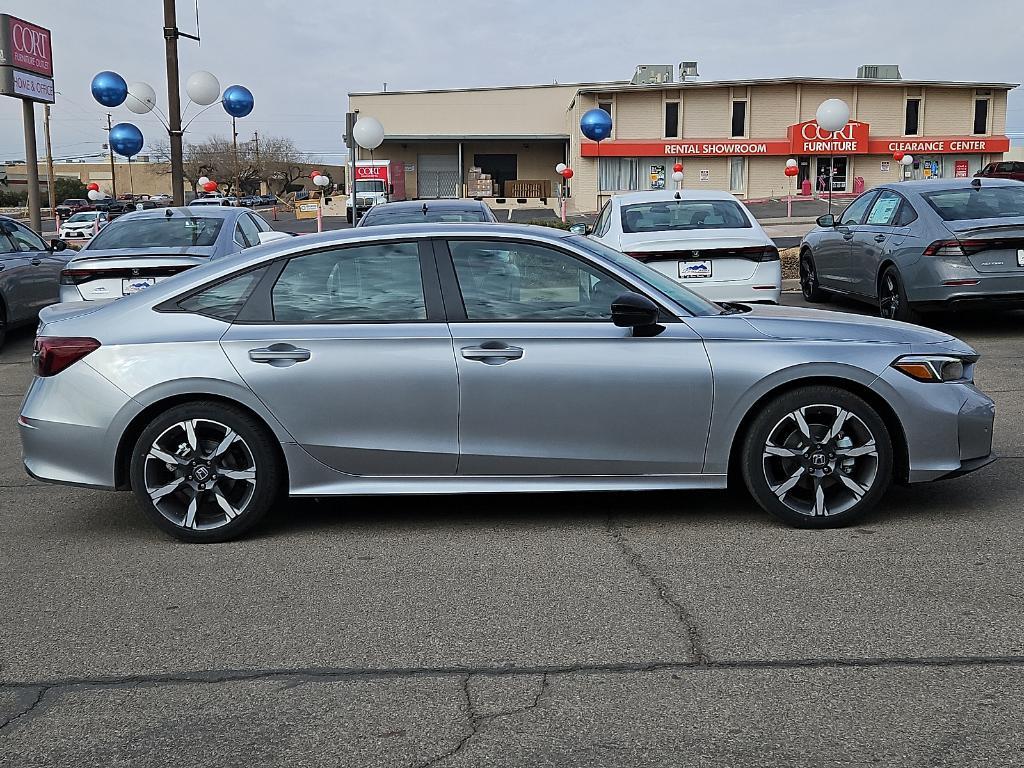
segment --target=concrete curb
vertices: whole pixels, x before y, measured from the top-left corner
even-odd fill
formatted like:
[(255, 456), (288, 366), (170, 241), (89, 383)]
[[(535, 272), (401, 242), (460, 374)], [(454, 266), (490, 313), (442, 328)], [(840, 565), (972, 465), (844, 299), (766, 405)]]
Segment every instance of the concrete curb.
[(764, 226), (792, 224), (815, 224), (817, 217), (794, 217), (790, 218), (782, 217), (780, 218), (768, 218), (758, 219), (758, 223)]

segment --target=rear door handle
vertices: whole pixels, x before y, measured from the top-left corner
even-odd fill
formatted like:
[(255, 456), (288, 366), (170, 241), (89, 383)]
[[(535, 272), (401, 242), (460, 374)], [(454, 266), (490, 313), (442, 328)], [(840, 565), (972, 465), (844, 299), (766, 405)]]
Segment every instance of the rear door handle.
[(31, 260), (31, 264), (35, 266), (38, 266), (42, 264), (42, 261), (38, 258), (34, 258)]
[(294, 345), (277, 343), (268, 347), (249, 350), (248, 355), (251, 361), (259, 363), (267, 363), (277, 367), (282, 367), (309, 360), (311, 356), (310, 350), (295, 347)]
[(879, 234), (875, 236), (874, 240), (879, 243), (884, 242), (885, 238), (886, 240), (886, 235), (882, 234)]
[(853, 239), (854, 235), (852, 232), (847, 232), (849, 233), (843, 234), (843, 239), (848, 241), (852, 239)]
[(523, 349), (518, 347), (495, 342), (488, 342), (478, 347), (465, 347), (461, 349), (461, 354), (465, 359), (478, 361), (488, 364), (502, 364), (509, 361), (523, 358)]

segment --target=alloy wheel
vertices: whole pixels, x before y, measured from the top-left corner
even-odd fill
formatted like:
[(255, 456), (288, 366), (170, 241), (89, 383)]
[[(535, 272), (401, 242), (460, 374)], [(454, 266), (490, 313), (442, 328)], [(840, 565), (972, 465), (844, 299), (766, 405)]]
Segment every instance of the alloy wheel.
[(256, 488), (256, 466), (252, 451), (244, 439), (231, 428), (217, 421), (208, 419), (189, 419), (174, 424), (162, 432), (151, 445), (144, 459), (143, 475), (146, 492), (161, 515), (177, 527), (198, 531), (215, 529), (228, 524), (246, 511), (252, 501)]
[(893, 272), (888, 272), (883, 276), (882, 285), (879, 294), (879, 300), (880, 314), (883, 318), (894, 319), (899, 311), (900, 303), (900, 296), (899, 287)]
[(813, 294), (815, 279), (814, 267), (808, 258), (804, 257), (800, 259), (800, 266), (799, 273), (801, 290), (804, 298), (809, 300)]
[(863, 420), (851, 411), (836, 405), (814, 404), (796, 409), (779, 420), (769, 433), (762, 455), (764, 476), (772, 493), (790, 510), (809, 517), (838, 515), (853, 507), (870, 491), (878, 475), (879, 455), (874, 436)]

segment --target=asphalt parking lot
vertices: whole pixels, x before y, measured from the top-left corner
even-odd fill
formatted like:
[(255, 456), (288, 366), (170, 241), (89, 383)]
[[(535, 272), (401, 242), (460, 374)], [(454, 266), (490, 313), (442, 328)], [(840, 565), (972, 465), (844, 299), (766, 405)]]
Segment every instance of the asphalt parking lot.
[(976, 379), (997, 400), (996, 463), (965, 478), (891, 491), (877, 511), (857, 527), (830, 532), (783, 529), (740, 492), (605, 494), (369, 499), (289, 504), (254, 536), (229, 545), (189, 546), (167, 538), (140, 516), (130, 495), (42, 485), (23, 474), (15, 420), (30, 375), (31, 332), (13, 333), (0, 359), (0, 764), (4, 766), (604, 766), (1007, 766), (1024, 764), (1024, 569), (1020, 564), (1024, 519), (1024, 313), (946, 319), (939, 325), (973, 344), (983, 354)]

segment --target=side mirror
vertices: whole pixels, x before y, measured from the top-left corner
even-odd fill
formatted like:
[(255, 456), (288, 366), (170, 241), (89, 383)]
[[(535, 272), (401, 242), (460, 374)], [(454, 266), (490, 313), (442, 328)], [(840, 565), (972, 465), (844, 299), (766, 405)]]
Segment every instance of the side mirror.
[(53, 252), (60, 252), (66, 250), (68, 246), (65, 240), (55, 238), (50, 240), (50, 250)]
[(633, 328), (634, 335), (643, 336), (657, 335), (662, 329), (657, 323), (659, 312), (658, 306), (648, 298), (636, 293), (629, 292), (621, 295), (611, 303), (612, 319), (615, 326)]
[(837, 223), (834, 214), (825, 214), (816, 218), (816, 223), (819, 227), (826, 228), (830, 228), (835, 227)]
[(391, 196), (395, 195), (394, 194), (394, 185), (389, 183), (388, 188), (388, 194)]
[(592, 232), (592, 228), (588, 225), (584, 223), (577, 223), (569, 226), (569, 231), (574, 234), (581, 235), (586, 235)]

